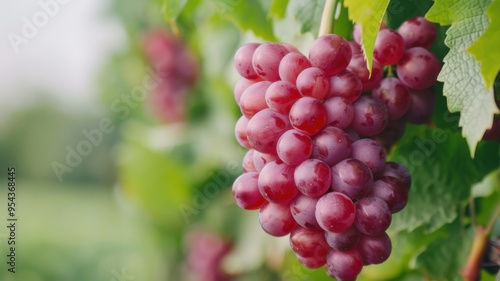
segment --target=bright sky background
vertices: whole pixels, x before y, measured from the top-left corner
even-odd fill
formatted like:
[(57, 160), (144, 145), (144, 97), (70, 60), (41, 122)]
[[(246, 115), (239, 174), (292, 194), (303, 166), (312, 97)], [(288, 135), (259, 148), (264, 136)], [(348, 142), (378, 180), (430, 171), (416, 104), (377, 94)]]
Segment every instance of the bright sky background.
[[(110, 17), (106, 10), (109, 1), (103, 0), (63, 0), (69, 2), (63, 6), (54, 0), (33, 0), (13, 1), (1, 0), (0, 5), (0, 119), (6, 116), (9, 112), (36, 100), (36, 96), (45, 93), (56, 99), (62, 107), (69, 111), (80, 110), (88, 110), (96, 107), (98, 96), (97, 78), (100, 70), (111, 53), (116, 51), (125, 45), (125, 32), (117, 20)], [(32, 24), (34, 15), (39, 14), (44, 11), (38, 2), (49, 2), (58, 3), (59, 11), (50, 17), (46, 25), (39, 28), (35, 36), (26, 43), (19, 46), (20, 51), (16, 54), (9, 40), (9, 31), (23, 36), (21, 30), (24, 24), (23, 18), (27, 18)]]

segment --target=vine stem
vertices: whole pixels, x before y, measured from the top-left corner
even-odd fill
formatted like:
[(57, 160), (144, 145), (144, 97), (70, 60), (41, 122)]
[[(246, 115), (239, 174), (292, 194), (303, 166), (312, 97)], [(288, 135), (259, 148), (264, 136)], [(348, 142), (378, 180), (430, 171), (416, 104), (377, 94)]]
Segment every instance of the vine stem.
[(336, 0), (326, 0), (322, 15), (319, 31), (318, 37), (320, 37), (324, 35), (332, 33), (333, 27), (333, 21), (335, 14), (335, 10), (337, 5)]
[(481, 263), (483, 259), (484, 254), (488, 244), (490, 234), (494, 225), (496, 221), (500, 215), (500, 206), (498, 206), (489, 221), (486, 227), (479, 226), (475, 226), (475, 235), (472, 248), (466, 264), (461, 270), (460, 272), (466, 281), (477, 281), (480, 275)]

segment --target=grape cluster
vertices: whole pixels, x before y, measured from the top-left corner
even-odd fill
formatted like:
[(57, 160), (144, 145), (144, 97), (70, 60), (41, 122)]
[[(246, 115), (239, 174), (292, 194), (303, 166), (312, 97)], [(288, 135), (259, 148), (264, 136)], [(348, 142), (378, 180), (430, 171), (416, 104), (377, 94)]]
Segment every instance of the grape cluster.
[(187, 101), (189, 94), (191, 88), (197, 79), (198, 75), (198, 66), (192, 54), (185, 44), (181, 39), (163, 31), (151, 31), (145, 38), (145, 54), (152, 68), (155, 75), (155, 82), (150, 101), (153, 112), (158, 119), (164, 122), (181, 122), (185, 121), (187, 113)]
[[(407, 203), (412, 178), (406, 168), (396, 162), (386, 162), (385, 151), (380, 139), (399, 134), (402, 119), (421, 121), (429, 117), (426, 99), (433, 94), (429, 89), (435, 81), (440, 67), (439, 62), (427, 49), (435, 38), (435, 31), (421, 18), (406, 21), (397, 32), (383, 27), (377, 39), (373, 71), (370, 77), (359, 45), (334, 34), (322, 35), (311, 46), (307, 57), (288, 44), (272, 43), (251, 43), (242, 46), (235, 54), (234, 65), (241, 78), (234, 87), (234, 97), (243, 114), (236, 123), (235, 134), (237, 141), (248, 150), (243, 159), (243, 173), (233, 182), (232, 193), (238, 206), (247, 210), (260, 210), (259, 221), (264, 231), (274, 236), (289, 236), (291, 247), (302, 264), (310, 269), (325, 266), (328, 275), (339, 280), (355, 280), (364, 265), (383, 263), (389, 256), (393, 247), (386, 231), (391, 223), (392, 215), (402, 210)], [(396, 65), (397, 77), (384, 77), (383, 66)], [(356, 27), (354, 35), (359, 40), (360, 29)]]
[(235, 279), (224, 272), (221, 268), (223, 258), (228, 255), (232, 247), (231, 243), (216, 233), (211, 232), (203, 228), (199, 229), (195, 229), (188, 233), (186, 243), (186, 274), (191, 277), (189, 280), (207, 281), (231, 281)]
[[(432, 115), (434, 106), (434, 96), (432, 88), (440, 71), (440, 62), (429, 50), (436, 38), (436, 27), (422, 17), (416, 17), (406, 21), (396, 30), (388, 29), (386, 25), (382, 24), (374, 46), (374, 53), (373, 70), (369, 85), (363, 84), (363, 91), (371, 91), (372, 95), (383, 101), (388, 110), (389, 121), (384, 130), (373, 138), (388, 149), (401, 138), (405, 130), (406, 122), (417, 124), (423, 124), (429, 121)], [(363, 57), (360, 45), (361, 38), (361, 27), (357, 24), (354, 29), (354, 38), (355, 42), (351, 42), (353, 53), (356, 58), (349, 66), (349, 70), (359, 75), (362, 80), (367, 78), (367, 71), (364, 67)], [(382, 67), (386, 68), (391, 76), (394, 65), (396, 70), (397, 77), (384, 77)]]

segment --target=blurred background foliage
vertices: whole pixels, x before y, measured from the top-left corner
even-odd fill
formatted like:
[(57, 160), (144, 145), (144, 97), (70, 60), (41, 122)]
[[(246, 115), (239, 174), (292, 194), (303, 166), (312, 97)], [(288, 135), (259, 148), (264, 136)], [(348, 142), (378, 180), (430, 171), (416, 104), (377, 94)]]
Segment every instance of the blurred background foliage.
[[(12, 111), (1, 119), (0, 134), (1, 184), (5, 186), (6, 166), (17, 166), (19, 216), (17, 273), (13, 275), (2, 269), (0, 280), (58, 281), (111, 280), (193, 280), (187, 272), (187, 244), (190, 233), (199, 230), (217, 235), (229, 244), (230, 252), (222, 262), (222, 269), (236, 280), (330, 280), (323, 270), (308, 270), (301, 266), (289, 249), (287, 238), (276, 238), (266, 235), (259, 226), (256, 212), (241, 211), (234, 203), (231, 194), (231, 183), (241, 172), (241, 160), (245, 152), (234, 139), (234, 125), (240, 114), (231, 91), (238, 77), (232, 67), (233, 54), (241, 44), (253, 41), (276, 40), (293, 44), (304, 53), (314, 39), (324, 1), (259, 1), (187, 0), (174, 25), (165, 18), (165, 1), (156, 0), (136, 1), (111, 0), (103, 13), (98, 16), (117, 19), (125, 34), (125, 44), (107, 58), (97, 77), (100, 87), (94, 110), (70, 111), (60, 109), (60, 105), (45, 94), (34, 93), (38, 98), (28, 106)], [(200, 67), (199, 79), (189, 93), (187, 122), (171, 124), (159, 122), (152, 112), (148, 95), (144, 101), (119, 112), (112, 105), (131, 95), (133, 87), (141, 86), (152, 70), (144, 51), (145, 36), (152, 30), (172, 31), (177, 28), (181, 38), (192, 51)], [(423, 280), (424, 276), (436, 276), (440, 280), (452, 280), (467, 255), (471, 240), (470, 227), (463, 227), (462, 217), (452, 217), (429, 235), (423, 222), (411, 231), (392, 231), (394, 250), (388, 262), (377, 267), (367, 267), (359, 280)], [(114, 129), (109, 133), (103, 133), (103, 141), (94, 147), (89, 155), (60, 181), (53, 169), (53, 162), (66, 163), (67, 146), (74, 148), (85, 138), (81, 130), (97, 129), (104, 118), (110, 118)], [(438, 94), (434, 125), (450, 132), (450, 141), (442, 145), (444, 150), (451, 144), (467, 149), (458, 132), (457, 120), (447, 115), (445, 98)], [(408, 18), (424, 14), (433, 3), (429, 0), (420, 2), (408, 1), (401, 8), (403, 12), (393, 13), (389, 10), (386, 17), (389, 27), (395, 27)], [(394, 160), (404, 158), (414, 146), (413, 138), (429, 134), (429, 128), (408, 127), (407, 134), (391, 156)], [(479, 210), (478, 215), (484, 222), (491, 207), (498, 203), (496, 191), (489, 185), (477, 187), (478, 206), (490, 206)], [(493, 153), (492, 164), (473, 175), (465, 189), (498, 167), (498, 147), (490, 145), (483, 154)], [(335, 23), (335, 32), (351, 40), (352, 24), (347, 18), (347, 10), (342, 7)], [(431, 177), (430, 181), (442, 176), (444, 184), (452, 182), (449, 175), (468, 170), (482, 160), (459, 163), (459, 169)], [(438, 28), (438, 39), (433, 51), (441, 60), (448, 51), (443, 44), (446, 28)], [(0, 230), (1, 264), (5, 265), (7, 231)], [(442, 244), (447, 239), (452, 242), (448, 247), (420, 255), (432, 243)], [(488, 179), (498, 185), (498, 176), (494, 172)], [(457, 247), (453, 259), (447, 249)], [(426, 171), (442, 167), (440, 162)], [(0, 204), (1, 212), (4, 216), (5, 204)], [(484, 280), (493, 280), (492, 275), (485, 275)], [(436, 268), (432, 260), (439, 266), (447, 264), (445, 268)], [(435, 91), (440, 92), (442, 85), (438, 84)], [(456, 238), (449, 233), (466, 236)]]

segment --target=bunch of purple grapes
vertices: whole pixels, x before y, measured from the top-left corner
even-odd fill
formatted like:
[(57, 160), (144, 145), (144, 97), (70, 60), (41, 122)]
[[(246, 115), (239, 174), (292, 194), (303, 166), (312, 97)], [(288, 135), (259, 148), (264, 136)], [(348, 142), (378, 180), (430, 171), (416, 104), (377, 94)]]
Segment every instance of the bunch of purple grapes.
[(190, 90), (197, 79), (198, 75), (198, 66), (195, 59), (186, 45), (181, 39), (163, 31), (153, 31), (146, 35), (145, 44), (145, 54), (150, 63), (155, 75), (154, 79), (155, 83), (150, 102), (153, 111), (155, 115), (160, 121), (167, 122), (181, 122), (185, 121), (187, 113), (187, 101)]
[[(274, 43), (252, 43), (244, 45), (235, 53), (234, 66), (242, 77), (234, 88), (234, 95), (243, 115), (236, 123), (235, 132), (237, 142), (248, 149), (242, 164), (244, 173), (235, 180), (232, 190), (237, 205), (246, 210), (260, 210), (259, 218), (262, 228), (272, 236), (290, 235), (290, 244), (299, 261), (308, 268), (319, 268), (325, 266), (328, 275), (339, 280), (355, 280), (364, 265), (383, 263), (389, 256), (393, 247), (386, 231), (391, 223), (392, 215), (402, 210), (407, 202), (412, 179), (407, 169), (398, 163), (387, 162), (384, 147), (376, 140), (388, 130), (388, 123), (415, 116), (428, 115), (419, 105), (420, 96), (425, 96), (436, 79), (440, 66), (436, 58), (427, 50), (436, 35), (429, 34), (429, 26), (419, 18), (403, 24), (398, 32), (382, 28), (376, 43), (374, 69), (370, 78), (358, 44), (334, 34), (321, 36), (311, 46), (307, 57), (288, 44)], [(384, 78), (381, 66), (397, 64), (397, 77)], [(412, 108), (413, 96), (417, 96), (416, 105)]]
[[(357, 74), (363, 81), (363, 91), (371, 91), (372, 95), (382, 100), (388, 109), (389, 121), (385, 129), (373, 138), (388, 149), (401, 138), (405, 130), (406, 122), (417, 124), (423, 124), (430, 121), (434, 107), (434, 94), (432, 88), (440, 71), (440, 62), (429, 50), (436, 38), (436, 27), (422, 17), (416, 17), (406, 21), (396, 30), (388, 29), (386, 25), (382, 24), (374, 46), (374, 57), (372, 75), (368, 80), (368, 73), (364, 65), (363, 56), (360, 45), (361, 41), (361, 27), (357, 24), (354, 29), (354, 38), (355, 42), (351, 42), (353, 53), (353, 59), (348, 69)], [(392, 77), (393, 66), (395, 69), (398, 77)], [(384, 77), (383, 68), (386, 68), (389, 77)]]
[(186, 274), (190, 277), (189, 280), (204, 281), (231, 281), (235, 279), (223, 271), (221, 267), (223, 258), (228, 255), (232, 248), (232, 244), (227, 240), (216, 233), (214, 233), (202, 228), (190, 231), (187, 235), (185, 253), (186, 251)]

